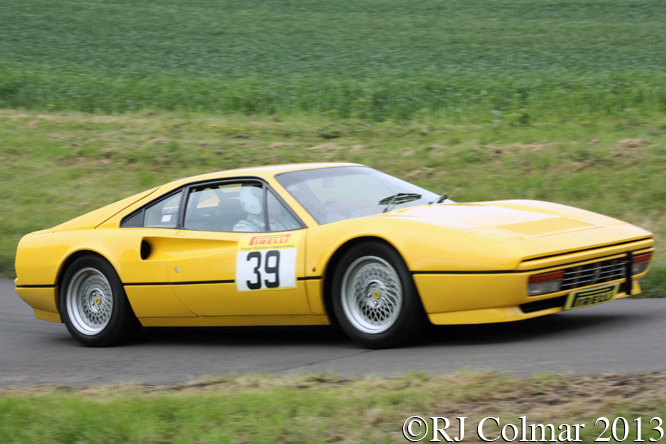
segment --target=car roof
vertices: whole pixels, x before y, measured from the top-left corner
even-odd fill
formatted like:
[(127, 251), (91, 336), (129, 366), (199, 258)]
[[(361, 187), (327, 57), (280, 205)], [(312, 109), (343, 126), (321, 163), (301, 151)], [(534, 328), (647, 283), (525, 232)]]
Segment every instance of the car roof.
[(354, 163), (342, 163), (330, 162), (328, 163), (314, 163), (292, 164), (256, 167), (227, 170), (179, 179), (164, 185), (164, 187), (172, 188), (176, 188), (187, 183), (235, 177), (249, 176), (267, 179), (272, 177), (277, 174), (294, 171), (347, 166), (365, 166)]

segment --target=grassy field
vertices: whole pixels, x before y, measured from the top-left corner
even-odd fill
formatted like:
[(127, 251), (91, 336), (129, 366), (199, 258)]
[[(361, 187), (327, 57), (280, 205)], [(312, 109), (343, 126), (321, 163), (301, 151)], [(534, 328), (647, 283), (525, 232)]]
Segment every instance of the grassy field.
[(436, 115), (459, 121), (492, 121), (502, 113), (519, 113), (523, 122), (566, 119), (595, 115), (624, 116), (627, 111), (642, 113), (666, 112), (666, 3), (660, 0), (573, 0), (565, 2), (514, 0), (421, 0), (358, 0), (354, 1), (286, 0), (238, 1), (189, 0), (141, 1), (115, 0), (4, 0), (0, 6), (0, 107), (113, 113), (151, 109), (253, 114), (317, 113), (337, 118), (357, 117), (377, 121)]
[[(607, 417), (611, 423), (620, 416), (628, 422), (628, 443), (637, 438), (637, 419), (641, 418), (643, 440), (659, 439), (654, 417), (666, 418), (666, 375), (657, 373), (631, 377), (610, 375), (593, 377), (542, 375), (525, 378), (508, 377), (490, 371), (433, 377), (414, 373), (394, 379), (362, 378), (345, 380), (331, 375), (303, 376), (276, 379), (262, 376), (221, 378), (175, 387), (126, 386), (76, 389), (64, 387), (33, 389), (0, 389), (0, 435), (6, 444), (32, 443), (69, 444), (121, 444), (328, 443), (405, 443), (401, 430), (405, 421), (413, 414), (425, 418), (436, 416), (449, 418), (453, 425), (447, 431), (451, 437), (459, 435), (459, 424), (455, 417), (466, 416), (463, 442), (481, 443), (475, 428), (483, 417), (498, 417), (501, 423), (520, 425), (520, 416), (526, 416), (527, 424), (554, 424), (556, 431), (560, 424), (584, 424), (580, 436), (583, 443), (592, 443), (603, 431), (602, 424), (593, 424), (601, 416)], [(488, 439), (499, 437), (500, 429), (488, 420), (482, 430)], [(615, 436), (624, 436), (621, 422)], [(610, 429), (602, 437), (610, 437)]]

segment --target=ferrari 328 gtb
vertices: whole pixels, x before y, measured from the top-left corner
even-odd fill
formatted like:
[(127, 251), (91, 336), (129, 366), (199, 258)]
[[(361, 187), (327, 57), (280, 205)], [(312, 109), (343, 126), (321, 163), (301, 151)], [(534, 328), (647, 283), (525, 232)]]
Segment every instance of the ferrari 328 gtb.
[(653, 253), (653, 236), (647, 231), (612, 218), (560, 204), (525, 200), (460, 203), (362, 165), (329, 163), (261, 167), (215, 173), (179, 180), (138, 194), (46, 230), (27, 234), (19, 243), (16, 259), (16, 291), (40, 319), (64, 323), (73, 337), (88, 347), (111, 345), (129, 339), (140, 326), (207, 326), (318, 325), (336, 322), (354, 341), (371, 348), (393, 347), (411, 341), (426, 324), (465, 324), (516, 321), (588, 306), (640, 293), (639, 279), (646, 275)]

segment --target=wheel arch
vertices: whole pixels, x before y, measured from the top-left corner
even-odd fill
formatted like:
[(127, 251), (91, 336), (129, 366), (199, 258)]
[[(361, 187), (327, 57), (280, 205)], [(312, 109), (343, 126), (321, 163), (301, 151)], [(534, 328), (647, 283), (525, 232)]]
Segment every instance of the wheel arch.
[[(368, 242), (380, 243), (394, 250), (407, 265), (404, 257), (398, 248), (384, 238), (377, 236), (368, 235), (350, 239), (339, 246), (331, 256), (327, 263), (323, 278), (323, 299), (325, 310), (330, 322), (337, 325), (337, 321), (332, 304), (332, 284), (335, 273), (340, 261), (346, 252), (357, 245)], [(416, 289), (419, 299), (421, 297)]]
[(96, 256), (108, 262), (113, 269), (118, 273), (118, 271), (111, 261), (102, 254), (97, 251), (86, 249), (78, 250), (73, 252), (68, 256), (65, 259), (60, 265), (56, 279), (56, 305), (59, 311), (62, 286), (63, 279), (68, 269), (74, 261), (83, 256), (90, 255)]

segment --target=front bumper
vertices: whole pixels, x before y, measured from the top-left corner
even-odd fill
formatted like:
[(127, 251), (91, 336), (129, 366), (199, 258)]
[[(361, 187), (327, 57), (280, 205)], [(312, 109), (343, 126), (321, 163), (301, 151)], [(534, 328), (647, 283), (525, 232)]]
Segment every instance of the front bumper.
[[(547, 295), (539, 301), (560, 300), (557, 306), (533, 311), (529, 310), (525, 311), (521, 306), (535, 301), (519, 298), (497, 284), (497, 276), (474, 276), (477, 282), (465, 282), (458, 280), (454, 292), (461, 297), (453, 303), (448, 299), (451, 294), (448, 290), (445, 295), (443, 290), (451, 286), (451, 281), (442, 276), (421, 275), (413, 276), (429, 319), (432, 323), (438, 325), (495, 323), (517, 321), (551, 314), (563, 311), (566, 294), (554, 293), (559, 296)], [(641, 289), (638, 281), (633, 279), (631, 295), (639, 294)], [(630, 295), (622, 291), (616, 295), (614, 299), (624, 298)], [(461, 293), (462, 289), (472, 291), (469, 293)], [(477, 308), (485, 304), (489, 308)], [(523, 283), (522, 292), (525, 288)], [(614, 282), (625, 282), (622, 280)]]
[[(621, 278), (617, 276), (611, 280), (592, 282), (588, 284), (543, 295), (531, 296), (527, 295), (527, 286), (530, 275), (580, 267), (611, 259), (626, 258), (631, 263), (631, 254), (640, 254), (654, 249), (644, 244), (637, 249), (630, 248), (625, 251), (613, 251), (609, 257), (608, 250), (599, 250), (596, 256), (588, 250), (584, 255), (571, 254), (534, 261), (523, 262), (517, 270), (490, 272), (443, 272), (437, 273), (421, 272), (412, 273), (425, 310), (433, 324), (472, 324), (513, 321), (532, 318), (562, 311), (566, 302), (567, 295), (571, 292), (611, 284), (620, 283), (620, 288), (614, 299), (622, 298), (640, 293), (642, 289), (637, 281), (648, 273), (650, 267), (641, 273), (631, 276), (631, 266), (627, 267), (627, 273)], [(629, 290), (627, 279), (631, 280)]]

